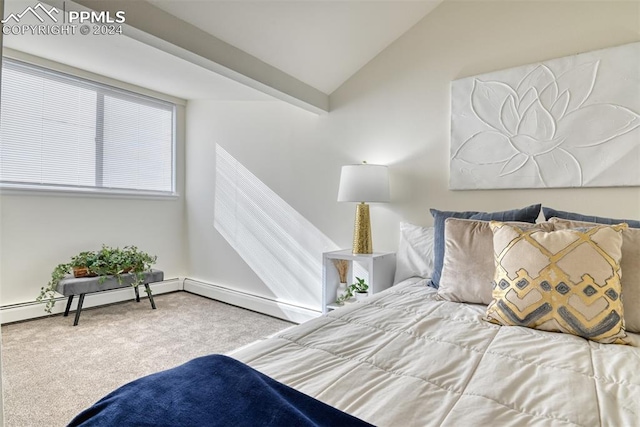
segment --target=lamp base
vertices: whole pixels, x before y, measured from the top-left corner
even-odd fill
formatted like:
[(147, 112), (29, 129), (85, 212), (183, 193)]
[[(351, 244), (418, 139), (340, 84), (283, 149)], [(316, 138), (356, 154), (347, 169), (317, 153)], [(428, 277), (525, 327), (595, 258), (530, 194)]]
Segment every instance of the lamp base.
[(361, 203), (357, 204), (354, 227), (353, 248), (353, 254), (372, 254), (372, 245), (371, 230), (369, 209), (369, 205), (365, 203)]

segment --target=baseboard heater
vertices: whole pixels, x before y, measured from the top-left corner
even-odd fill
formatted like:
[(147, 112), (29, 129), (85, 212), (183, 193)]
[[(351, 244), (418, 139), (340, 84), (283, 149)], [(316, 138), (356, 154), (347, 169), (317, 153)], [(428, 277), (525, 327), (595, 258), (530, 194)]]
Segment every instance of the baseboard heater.
[[(198, 295), (296, 323), (301, 323), (320, 316), (322, 311), (308, 307), (300, 306), (271, 299), (190, 278), (173, 278), (150, 285), (154, 295), (183, 290)], [(4, 324), (44, 317), (50, 315), (44, 311), (44, 303), (34, 301), (24, 303), (0, 306), (0, 323)], [(86, 295), (83, 307), (88, 308), (135, 299), (134, 289), (125, 288), (100, 292)], [(65, 309), (66, 297), (58, 297), (55, 305), (51, 314), (62, 314)], [(70, 309), (75, 311), (78, 302), (74, 301)]]
[[(24, 303), (18, 304), (0, 306), (0, 323), (4, 324), (44, 317), (49, 316), (44, 310), (44, 303), (33, 301)], [(83, 306), (85, 308), (93, 307), (135, 299), (135, 294), (133, 288), (121, 288), (123, 289), (109, 290), (86, 295)], [(155, 295), (182, 290), (182, 286), (183, 280), (178, 278), (171, 278), (151, 285), (152, 292)], [(52, 314), (60, 314), (65, 311), (66, 297), (60, 297), (55, 299), (56, 303), (52, 310)], [(77, 300), (72, 303), (71, 310), (75, 311), (77, 307)]]
[(322, 311), (308, 307), (300, 306), (271, 299), (213, 284), (195, 279), (186, 278), (184, 281), (184, 290), (188, 292), (251, 310), (296, 323), (302, 323), (306, 321), (320, 316)]

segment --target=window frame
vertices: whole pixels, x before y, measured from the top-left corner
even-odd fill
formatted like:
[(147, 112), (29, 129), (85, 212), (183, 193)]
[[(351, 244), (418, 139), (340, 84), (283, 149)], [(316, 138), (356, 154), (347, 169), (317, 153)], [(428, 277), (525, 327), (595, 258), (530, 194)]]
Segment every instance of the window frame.
[[(0, 194), (57, 195), (87, 197), (119, 197), (139, 199), (175, 199), (179, 197), (177, 177), (178, 159), (178, 105), (184, 105), (185, 101), (180, 100), (169, 95), (163, 94), (79, 69), (28, 55), (2, 55), (2, 67), (6, 64), (15, 65), (29, 72), (35, 69), (34, 74), (43, 73), (52, 79), (95, 91), (98, 95), (107, 93), (111, 96), (128, 101), (137, 100), (140, 104), (153, 106), (164, 105), (172, 113), (171, 134), (171, 191), (166, 191), (91, 186), (45, 183), (12, 182), (0, 180)], [(31, 57), (26, 60), (20, 56)]]

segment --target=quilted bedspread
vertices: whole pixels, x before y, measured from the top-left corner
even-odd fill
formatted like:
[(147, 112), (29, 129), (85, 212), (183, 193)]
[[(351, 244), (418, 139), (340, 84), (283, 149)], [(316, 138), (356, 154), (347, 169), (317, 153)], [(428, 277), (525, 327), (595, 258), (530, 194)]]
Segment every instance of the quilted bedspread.
[(274, 337), (235, 352), (231, 355), (279, 381), (359, 418), (379, 426), (549, 426), (640, 426), (640, 335), (630, 335), (634, 345), (599, 344), (571, 335), (539, 331), (520, 327), (502, 327), (481, 320), (486, 306), (438, 301), (435, 290), (426, 286), (424, 281), (412, 281), (372, 296), (362, 303), (348, 305), (327, 315), (287, 330)]

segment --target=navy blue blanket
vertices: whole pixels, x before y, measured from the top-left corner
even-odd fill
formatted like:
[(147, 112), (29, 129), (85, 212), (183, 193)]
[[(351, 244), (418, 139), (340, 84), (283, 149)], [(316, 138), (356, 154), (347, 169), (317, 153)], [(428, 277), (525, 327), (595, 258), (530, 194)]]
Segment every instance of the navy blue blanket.
[(371, 426), (369, 424), (280, 383), (269, 377), (234, 359), (220, 355), (212, 355), (195, 359), (181, 366), (138, 379), (117, 389), (74, 418), (68, 426), (194, 426)]

